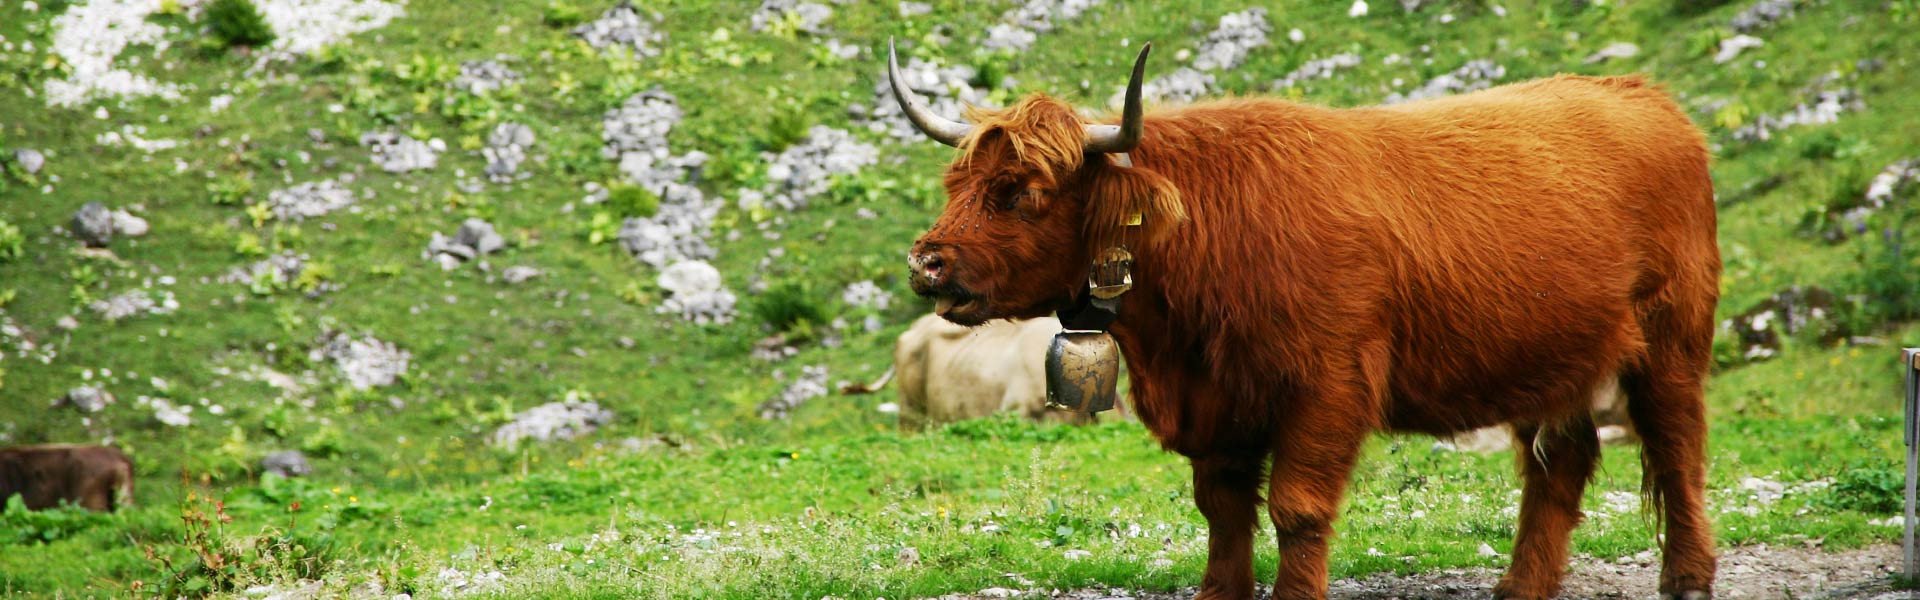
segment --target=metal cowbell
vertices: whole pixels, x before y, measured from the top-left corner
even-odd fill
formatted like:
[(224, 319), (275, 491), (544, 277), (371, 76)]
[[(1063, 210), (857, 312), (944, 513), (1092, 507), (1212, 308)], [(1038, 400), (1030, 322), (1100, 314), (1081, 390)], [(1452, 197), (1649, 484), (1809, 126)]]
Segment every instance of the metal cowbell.
[(1119, 350), (1111, 335), (1102, 331), (1067, 330), (1056, 334), (1051, 343), (1046, 357), (1047, 397), (1049, 407), (1090, 414), (1112, 409), (1116, 403), (1119, 368)]

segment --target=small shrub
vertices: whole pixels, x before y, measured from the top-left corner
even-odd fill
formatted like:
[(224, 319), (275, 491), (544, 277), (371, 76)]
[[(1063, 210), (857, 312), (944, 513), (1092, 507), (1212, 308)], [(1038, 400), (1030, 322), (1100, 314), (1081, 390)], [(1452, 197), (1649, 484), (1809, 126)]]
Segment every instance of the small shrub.
[(213, 35), (228, 46), (262, 47), (272, 42), (277, 37), (251, 0), (215, 0), (207, 7), (205, 15)]
[(21, 495), (13, 495), (6, 499), (4, 511), (0, 513), (0, 546), (38, 544), (51, 543), (71, 536), (108, 520), (111, 516), (68, 505), (53, 509), (36, 511), (28, 510)]
[(767, 291), (754, 299), (749, 308), (751, 314), (777, 332), (798, 333), (807, 333), (815, 326), (825, 324), (828, 320), (826, 308), (807, 286), (799, 282), (789, 281), (771, 286)]
[(764, 130), (762, 143), (768, 151), (779, 152), (799, 143), (807, 138), (812, 124), (812, 116), (800, 103), (790, 102), (774, 113)]
[(228, 206), (237, 206), (243, 204), (245, 199), (253, 192), (253, 186), (250, 178), (239, 176), (230, 176), (216, 179), (205, 186), (211, 202), (217, 205)]
[(12, 224), (4, 219), (0, 219), (0, 263), (10, 262), (24, 256), (24, 247), (25, 237), (19, 227)]
[(578, 7), (566, 2), (554, 1), (548, 3), (543, 13), (543, 20), (548, 26), (558, 28), (569, 28), (582, 23), (585, 19), (584, 13)]
[(1729, 3), (1732, 0), (1672, 0), (1672, 12), (1677, 15), (1686, 16), (1699, 15)]
[(649, 218), (657, 214), (660, 202), (659, 196), (649, 190), (637, 186), (621, 183), (615, 183), (610, 186), (605, 206), (611, 213), (622, 218)]
[(1835, 483), (1813, 501), (1816, 505), (1833, 510), (1848, 510), (1869, 513), (1894, 513), (1899, 511), (1904, 491), (1904, 476), (1889, 465), (1870, 466), (1857, 464), (1834, 479)]

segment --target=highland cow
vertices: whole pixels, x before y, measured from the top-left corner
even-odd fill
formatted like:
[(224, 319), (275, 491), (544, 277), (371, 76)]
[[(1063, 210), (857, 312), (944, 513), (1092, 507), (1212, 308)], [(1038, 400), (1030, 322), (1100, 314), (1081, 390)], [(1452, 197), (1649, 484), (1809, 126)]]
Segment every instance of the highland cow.
[(50, 444), (0, 448), (0, 506), (11, 496), (19, 494), (28, 510), (39, 510), (69, 503), (95, 511), (109, 511), (132, 504), (133, 488), (132, 462), (116, 447)]
[(1245, 599), (1254, 595), (1251, 540), (1263, 491), (1281, 555), (1273, 598), (1319, 598), (1327, 595), (1327, 539), (1364, 440), (1376, 430), (1444, 435), (1499, 423), (1513, 425), (1524, 488), (1512, 564), (1494, 590), (1502, 598), (1550, 598), (1559, 587), (1581, 498), (1600, 451), (1588, 409), (1595, 390), (1616, 384), (1626, 393), (1629, 419), (1642, 439), (1643, 488), (1665, 525), (1659, 591), (1670, 598), (1709, 598), (1717, 558), (1704, 508), (1706, 424), (1703, 399), (1720, 273), (1714, 204), (1704, 137), (1664, 92), (1639, 77), (1561, 76), (1395, 106), (1337, 109), (1266, 98), (1228, 99), (1143, 111), (1140, 90), (1147, 50), (1141, 50), (1117, 123), (1092, 123), (1066, 103), (1039, 93), (999, 110), (971, 109), (960, 123), (930, 113), (889, 66), (896, 96), (922, 133), (960, 150), (944, 176), (949, 203), (908, 254), (911, 285), (957, 325), (1043, 316), (1074, 305), (1086, 291), (1094, 253), (1119, 245), (1133, 253), (1132, 284), (1111, 327), (1131, 376), (1131, 407), (1165, 448), (1191, 459), (1196, 506), (1209, 524), (1209, 555), (1199, 597)]

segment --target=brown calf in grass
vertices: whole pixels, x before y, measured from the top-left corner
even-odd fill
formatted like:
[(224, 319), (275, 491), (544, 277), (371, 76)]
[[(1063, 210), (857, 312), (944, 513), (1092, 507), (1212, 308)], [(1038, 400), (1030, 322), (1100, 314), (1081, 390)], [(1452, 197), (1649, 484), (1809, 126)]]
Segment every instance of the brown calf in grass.
[(122, 505), (131, 505), (133, 496), (132, 462), (118, 449), (113, 447), (57, 444), (0, 448), (0, 504), (12, 495), (20, 494), (27, 509), (38, 510), (57, 506), (64, 501), (95, 511), (111, 511)]
[(1559, 589), (1582, 493), (1600, 452), (1588, 408), (1594, 389), (1616, 383), (1626, 392), (1628, 416), (1643, 441), (1644, 488), (1666, 527), (1659, 589), (1667, 598), (1709, 598), (1717, 559), (1703, 504), (1706, 432), (1703, 398), (1720, 270), (1707, 150), (1700, 132), (1662, 91), (1637, 77), (1557, 77), (1417, 103), (1341, 110), (1264, 98), (1222, 100), (1142, 112), (1139, 91), (1147, 51), (1141, 51), (1119, 125), (1091, 124), (1064, 102), (1036, 94), (1000, 110), (972, 109), (965, 124), (931, 114), (891, 71), (896, 95), (922, 132), (961, 151), (944, 178), (950, 203), (908, 255), (913, 287), (956, 324), (1043, 316), (1070, 305), (1085, 289), (1094, 252), (1119, 244), (1133, 251), (1133, 284), (1112, 327), (1130, 371), (1132, 408), (1164, 446), (1191, 459), (1196, 505), (1209, 524), (1209, 558), (1199, 597), (1243, 599), (1253, 595), (1251, 539), (1263, 481), (1281, 556), (1274, 598), (1324, 598), (1328, 536), (1362, 443), (1375, 430), (1447, 435), (1497, 423), (1514, 426), (1524, 488), (1512, 566), (1495, 588), (1498, 597), (1549, 598)]

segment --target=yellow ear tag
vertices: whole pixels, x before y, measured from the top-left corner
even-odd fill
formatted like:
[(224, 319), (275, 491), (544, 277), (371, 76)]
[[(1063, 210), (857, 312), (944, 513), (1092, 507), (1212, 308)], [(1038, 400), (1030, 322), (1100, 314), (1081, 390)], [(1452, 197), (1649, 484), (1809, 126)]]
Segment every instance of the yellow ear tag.
[(1140, 226), (1143, 222), (1143, 215), (1139, 212), (1134, 212), (1129, 215), (1126, 225), (1131, 226)]

